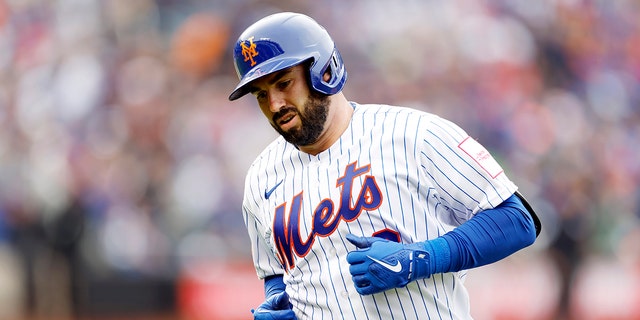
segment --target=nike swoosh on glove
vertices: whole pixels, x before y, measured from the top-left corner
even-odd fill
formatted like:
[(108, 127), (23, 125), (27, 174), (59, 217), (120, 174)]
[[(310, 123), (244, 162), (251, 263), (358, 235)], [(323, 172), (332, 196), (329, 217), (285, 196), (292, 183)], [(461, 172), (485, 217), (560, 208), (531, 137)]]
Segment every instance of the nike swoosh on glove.
[(428, 278), (433, 272), (433, 267), (430, 262), (430, 254), (424, 242), (408, 244), (403, 244), (376, 237), (359, 237), (349, 233), (345, 238), (359, 249), (348, 253), (347, 261), (350, 265), (349, 270), (358, 293), (362, 295), (374, 294), (394, 288), (405, 287), (409, 282), (419, 279)]
[(285, 291), (272, 295), (254, 310), (251, 310), (255, 320), (295, 320), (297, 319), (292, 309), (292, 304), (290, 303), (288, 294)]

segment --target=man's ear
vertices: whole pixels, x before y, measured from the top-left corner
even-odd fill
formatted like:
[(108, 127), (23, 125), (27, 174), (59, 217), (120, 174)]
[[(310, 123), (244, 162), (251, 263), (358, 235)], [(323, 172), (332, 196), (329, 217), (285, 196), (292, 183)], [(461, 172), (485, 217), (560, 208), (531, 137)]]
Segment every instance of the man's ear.
[(323, 75), (323, 81), (328, 82), (331, 78), (331, 70), (332, 69), (328, 68), (327, 69)]

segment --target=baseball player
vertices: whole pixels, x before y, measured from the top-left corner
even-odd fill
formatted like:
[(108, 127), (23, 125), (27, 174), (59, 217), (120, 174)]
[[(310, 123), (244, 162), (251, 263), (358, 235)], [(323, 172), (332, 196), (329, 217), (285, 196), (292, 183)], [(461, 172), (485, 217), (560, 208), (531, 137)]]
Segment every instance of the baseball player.
[(286, 12), (267, 16), (247, 28), (238, 38), (233, 55), (239, 83), (228, 99), (235, 100), (249, 93), (255, 97), (262, 112), (280, 136), (266, 147), (248, 169), (242, 210), (252, 247), (253, 260), (258, 277), (264, 281), (266, 300), (253, 311), (254, 319), (471, 319), (469, 297), (463, 284), (465, 270), (495, 262), (534, 243), (541, 224), (513, 183), (485, 148), (454, 123), (432, 114), (404, 107), (374, 104), (362, 105), (348, 100), (342, 91), (348, 76), (341, 56), (328, 32), (307, 15)]

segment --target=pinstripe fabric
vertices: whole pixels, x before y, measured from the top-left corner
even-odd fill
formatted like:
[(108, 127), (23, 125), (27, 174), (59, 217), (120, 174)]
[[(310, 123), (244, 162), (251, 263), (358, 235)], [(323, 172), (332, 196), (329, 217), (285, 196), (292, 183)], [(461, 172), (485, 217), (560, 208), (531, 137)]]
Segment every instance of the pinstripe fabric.
[(243, 211), (251, 242), (255, 267), (260, 278), (282, 273), (298, 319), (470, 319), (468, 295), (463, 285), (465, 272), (438, 274), (400, 288), (369, 296), (360, 296), (353, 287), (346, 260), (347, 252), (355, 249), (344, 237), (349, 233), (369, 236), (382, 230), (398, 233), (402, 242), (409, 243), (436, 238), (464, 222), (477, 212), (497, 205), (516, 191), (516, 186), (496, 167), (483, 166), (493, 160), (471, 154), (480, 146), (471, 141), (473, 148), (464, 149), (468, 135), (455, 124), (431, 114), (407, 108), (382, 105), (354, 105), (353, 119), (347, 130), (331, 148), (315, 156), (302, 153), (280, 137), (270, 144), (253, 163), (247, 175)]

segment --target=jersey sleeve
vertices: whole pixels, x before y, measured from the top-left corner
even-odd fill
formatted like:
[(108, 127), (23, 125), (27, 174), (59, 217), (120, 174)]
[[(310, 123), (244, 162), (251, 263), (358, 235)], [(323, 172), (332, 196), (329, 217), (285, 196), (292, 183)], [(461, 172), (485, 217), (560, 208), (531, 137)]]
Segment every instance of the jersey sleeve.
[(245, 183), (245, 191), (242, 208), (244, 221), (247, 229), (251, 246), (252, 258), (257, 275), (261, 279), (274, 275), (281, 275), (285, 273), (280, 262), (272, 249), (271, 243), (270, 239), (272, 235), (271, 226), (263, 221), (259, 211), (257, 203), (261, 200), (259, 192), (255, 192), (257, 189), (256, 183), (251, 180), (250, 176), (248, 176)]
[(423, 149), (421, 162), (425, 174), (437, 191), (441, 203), (457, 216), (466, 220), (479, 211), (494, 208), (508, 198), (517, 190), (517, 186), (509, 179), (500, 165), (493, 157), (486, 148), (473, 138), (457, 125), (450, 121), (434, 115), (424, 132)]

